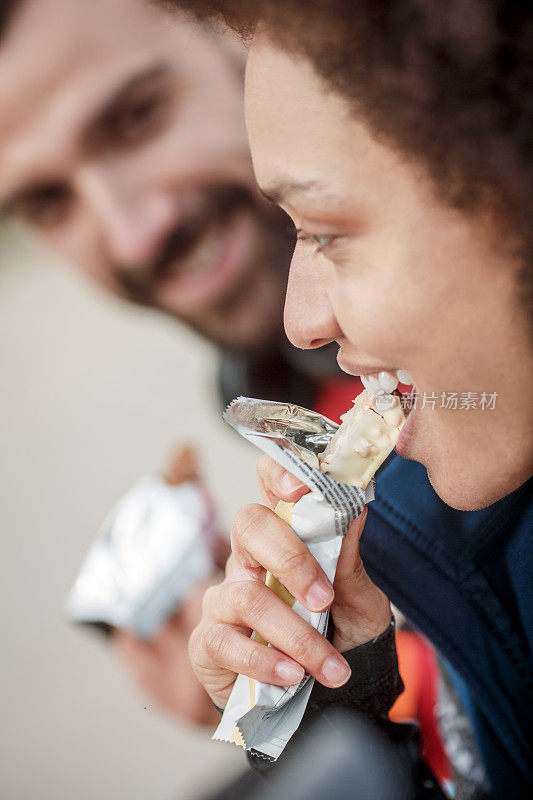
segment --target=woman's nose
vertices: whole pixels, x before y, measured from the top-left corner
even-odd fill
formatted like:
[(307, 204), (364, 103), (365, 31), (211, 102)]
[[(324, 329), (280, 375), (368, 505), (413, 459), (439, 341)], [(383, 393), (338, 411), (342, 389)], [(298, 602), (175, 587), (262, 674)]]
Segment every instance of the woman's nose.
[(297, 244), (290, 267), (284, 315), (285, 330), (290, 341), (299, 349), (313, 349), (318, 348), (338, 338), (342, 333), (336, 319), (326, 290), (329, 271), (326, 267), (318, 265), (312, 255), (308, 253), (306, 245)]

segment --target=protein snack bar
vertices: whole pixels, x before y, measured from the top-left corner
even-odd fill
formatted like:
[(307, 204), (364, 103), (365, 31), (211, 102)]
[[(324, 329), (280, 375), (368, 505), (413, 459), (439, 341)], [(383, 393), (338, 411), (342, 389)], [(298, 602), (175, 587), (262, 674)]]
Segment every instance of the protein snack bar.
[[(317, 413), (294, 405), (239, 398), (229, 406), (224, 417), (235, 429), (303, 481), (312, 490), (296, 503), (278, 503), (275, 512), (290, 524), (325, 571), (329, 579), (333, 581), (342, 541), (350, 523), (373, 497), (372, 475), (393, 448), (405, 419), (398, 396), (374, 397), (364, 391), (354, 402), (354, 407), (344, 415), (341, 427)], [(220, 723), (213, 738), (233, 742), (269, 760), (277, 759), (300, 723), (315, 679), (306, 674), (298, 686), (282, 687), (264, 684), (239, 674)], [(330, 612), (309, 612), (271, 575), (267, 573), (267, 585), (304, 619), (325, 635)], [(264, 641), (254, 633), (257, 641)]]

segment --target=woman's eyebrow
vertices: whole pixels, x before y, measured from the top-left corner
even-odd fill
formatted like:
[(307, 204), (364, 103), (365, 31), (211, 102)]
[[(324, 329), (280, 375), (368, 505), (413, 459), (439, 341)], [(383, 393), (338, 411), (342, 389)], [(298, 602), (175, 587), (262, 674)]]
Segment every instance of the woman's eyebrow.
[(291, 198), (295, 195), (306, 195), (305, 200), (321, 203), (327, 201), (328, 206), (337, 205), (343, 207), (347, 205), (347, 198), (334, 192), (329, 186), (322, 181), (318, 180), (303, 181), (291, 180), (281, 181), (263, 188), (259, 187), (260, 192), (264, 195), (266, 199), (276, 204), (290, 203)]
[(303, 193), (312, 190), (315, 194), (325, 190), (325, 185), (320, 181), (313, 180), (304, 182), (288, 180), (289, 181), (281, 181), (264, 188), (259, 187), (260, 192), (270, 201), (278, 204), (289, 199), (290, 196), (296, 193)]

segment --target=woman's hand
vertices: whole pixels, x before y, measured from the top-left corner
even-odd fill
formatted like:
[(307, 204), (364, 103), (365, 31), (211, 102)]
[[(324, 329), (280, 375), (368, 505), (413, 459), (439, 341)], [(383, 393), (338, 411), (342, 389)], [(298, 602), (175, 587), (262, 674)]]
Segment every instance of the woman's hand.
[[(391, 623), (391, 613), (390, 604), (385, 594), (371, 581), (366, 572), (359, 553), (359, 541), (365, 525), (367, 510), (366, 506), (361, 515), (352, 522), (342, 544), (334, 582), (335, 596), (331, 611), (335, 628), (333, 644), (341, 653), (368, 642), (385, 631)], [(296, 478), (264, 454), (258, 464), (258, 474), (262, 500), (273, 509), (279, 500), (294, 502), (310, 490)]]
[[(238, 673), (268, 683), (283, 686), (297, 684), (306, 670), (326, 687), (342, 686), (350, 677), (350, 669), (339, 651), (344, 651), (370, 640), (384, 631), (391, 622), (390, 606), (386, 597), (367, 577), (359, 557), (359, 538), (364, 525), (364, 513), (353, 523), (343, 543), (334, 590), (322, 569), (292, 529), (271, 511), (280, 499), (294, 503), (309, 490), (269, 458), (262, 457), (257, 470), (263, 499), (270, 508), (259, 505), (247, 506), (236, 515), (232, 531), (232, 553), (227, 561), (225, 581), (208, 589), (204, 597), (202, 619), (190, 637), (189, 652), (196, 675), (216, 705), (224, 708)], [(332, 610), (336, 633), (333, 646), (311, 626), (303, 620), (264, 584), (266, 569), (274, 574), (299, 602), (311, 611), (321, 611), (333, 604)], [(274, 647), (267, 647), (248, 638), (254, 629)]]

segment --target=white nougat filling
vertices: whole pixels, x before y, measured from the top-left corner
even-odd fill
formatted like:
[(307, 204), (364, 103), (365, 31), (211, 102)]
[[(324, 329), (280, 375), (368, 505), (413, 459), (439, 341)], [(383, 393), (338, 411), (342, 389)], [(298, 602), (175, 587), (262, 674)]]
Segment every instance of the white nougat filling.
[[(376, 410), (376, 398), (364, 391), (355, 399), (353, 407), (341, 417), (342, 423), (324, 451), (319, 457), (321, 471), (331, 474), (335, 480), (365, 489), (376, 471), (393, 449), (405, 420), (399, 397), (395, 395), (388, 395), (386, 404), (380, 403), (380, 410)], [(384, 404), (388, 406), (385, 410), (381, 410)]]

